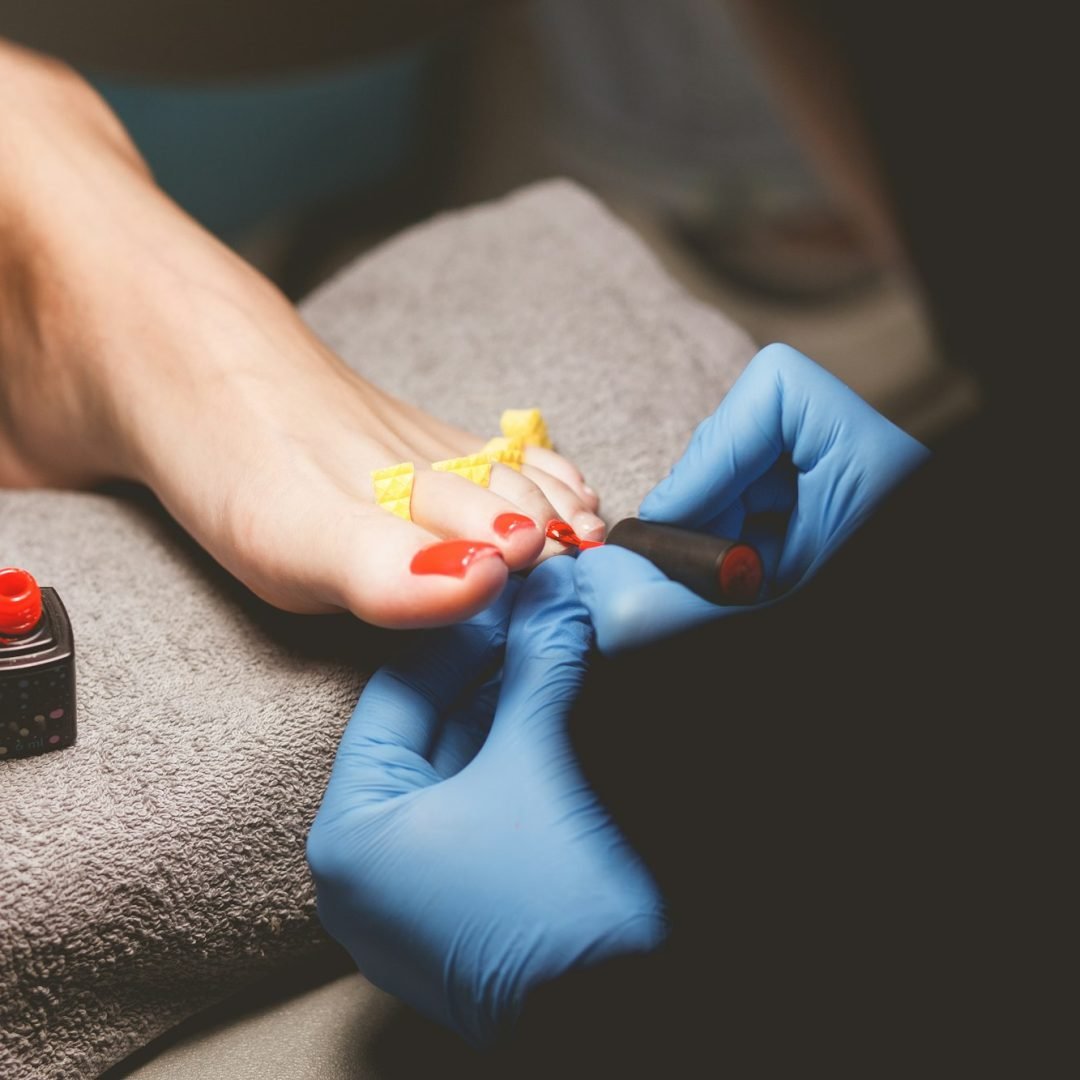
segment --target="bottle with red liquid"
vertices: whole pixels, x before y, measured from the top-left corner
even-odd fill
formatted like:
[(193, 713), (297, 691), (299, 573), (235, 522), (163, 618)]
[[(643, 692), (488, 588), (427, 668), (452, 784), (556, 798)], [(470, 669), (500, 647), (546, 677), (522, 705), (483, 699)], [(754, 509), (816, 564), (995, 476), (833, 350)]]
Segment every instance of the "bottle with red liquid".
[(65, 748), (76, 741), (75, 668), (72, 633), (67, 613), (55, 589), (39, 587), (33, 576), (23, 569), (9, 567), (0, 569), (0, 762)]

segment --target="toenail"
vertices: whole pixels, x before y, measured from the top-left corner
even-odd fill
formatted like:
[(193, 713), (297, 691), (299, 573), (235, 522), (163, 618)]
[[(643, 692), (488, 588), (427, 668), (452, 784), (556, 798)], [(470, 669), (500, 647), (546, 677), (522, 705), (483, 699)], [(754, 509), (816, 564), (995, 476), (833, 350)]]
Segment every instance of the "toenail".
[(566, 522), (560, 519), (553, 519), (547, 523), (545, 530), (545, 534), (548, 538), (565, 544), (572, 545), (577, 539), (574, 529)]
[(503, 513), (496, 517), (493, 523), (493, 529), (500, 537), (509, 538), (514, 532), (537, 528), (536, 524), (530, 517), (517, 513)]
[(431, 545), (418, 551), (413, 558), (410, 568), (412, 573), (420, 575), (429, 574), (464, 577), (471, 564), (493, 555), (502, 558), (498, 548), (491, 544), (473, 540), (448, 540)]
[(598, 539), (606, 533), (606, 526), (602, 519), (593, 514), (586, 512), (581, 512), (573, 516), (573, 525), (579, 536), (591, 539)]

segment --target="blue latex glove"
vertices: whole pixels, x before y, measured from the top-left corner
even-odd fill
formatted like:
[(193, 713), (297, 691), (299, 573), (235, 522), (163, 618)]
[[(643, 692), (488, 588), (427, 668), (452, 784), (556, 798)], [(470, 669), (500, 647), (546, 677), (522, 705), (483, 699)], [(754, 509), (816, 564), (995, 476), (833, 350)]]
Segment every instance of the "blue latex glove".
[[(762, 555), (773, 598), (793, 589), (811, 577), (899, 480), (929, 457), (928, 451), (813, 361), (788, 346), (773, 343), (756, 354), (714, 414), (700, 424), (682, 458), (641, 503), (640, 517), (753, 542)], [(644, 559), (624, 549), (605, 547), (584, 552), (577, 560), (576, 586), (596, 625), (598, 645), (604, 652), (615, 652), (745, 608), (716, 606), (669, 579)]]
[[(430, 634), (416, 653), (375, 673), (365, 690), (345, 732), (325, 796), (309, 837), (308, 856), (317, 884), (319, 914), (328, 931), (346, 947), (366, 977), (481, 1046), (516, 1016), (529, 989), (578, 966), (657, 946), (666, 932), (660, 897), (650, 875), (596, 800), (580, 772), (568, 738), (565, 719), (583, 678), (592, 629), (572, 587), (573, 560), (557, 557), (536, 569), (517, 595), (507, 629), (513, 585), (495, 606), (466, 623)], [(491, 675), (501, 662), (504, 641), (507, 649), (500, 679)]]

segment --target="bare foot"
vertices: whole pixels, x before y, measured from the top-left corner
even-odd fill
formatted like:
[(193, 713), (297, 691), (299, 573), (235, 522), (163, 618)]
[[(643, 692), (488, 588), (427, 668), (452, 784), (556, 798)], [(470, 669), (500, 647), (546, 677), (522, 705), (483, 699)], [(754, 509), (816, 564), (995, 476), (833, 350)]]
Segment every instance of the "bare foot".
[[(542, 529), (553, 516), (569, 520), (583, 537), (603, 534), (595, 497), (573, 465), (551, 451), (529, 450), (522, 473), (495, 465), (489, 490), (423, 465), (477, 451), (484, 441), (432, 418), (363, 381), (317, 339), (273, 286), (188, 219), (156, 188), (108, 111), (79, 80), (62, 71), (23, 66), (23, 53), (13, 60), (23, 92), (0, 104), (0, 143), (17, 148), (16, 167), (0, 181), (0, 283), (5, 299), (0, 329), (0, 485), (88, 486), (115, 477), (147, 483), (181, 524), (224, 566), (268, 602), (297, 613), (346, 609), (375, 624), (402, 627), (434, 625), (465, 617), (495, 599), (510, 571), (527, 567), (547, 552)], [(374, 505), (370, 471), (405, 460), (417, 462), (411, 523)], [(461, 537), (471, 543), (434, 546)]]

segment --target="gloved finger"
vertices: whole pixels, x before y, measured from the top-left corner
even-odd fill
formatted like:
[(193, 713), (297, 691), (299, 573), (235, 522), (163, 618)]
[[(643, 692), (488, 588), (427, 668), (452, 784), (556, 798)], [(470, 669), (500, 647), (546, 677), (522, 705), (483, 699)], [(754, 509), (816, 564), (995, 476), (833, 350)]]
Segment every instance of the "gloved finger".
[(732, 538), (742, 538), (747, 515), (744, 499), (740, 496), (718, 514), (710, 518), (707, 522), (695, 527), (699, 531), (716, 536)]
[(742, 497), (742, 502), (748, 515), (767, 513), (772, 514), (789, 514), (795, 506), (797, 495), (798, 473), (790, 459), (784, 454), (761, 478), (749, 486)]
[(505, 644), (508, 620), (514, 589), (508, 589), (493, 606), (466, 622), (425, 635), (416, 649), (379, 669), (368, 682), (343, 735), (323, 803), (332, 808), (339, 803), (354, 807), (383, 801), (435, 783), (441, 778), (429, 759), (446, 716), (467, 692), (477, 689), (489, 675)]
[(781, 592), (790, 590), (806, 578), (815, 560), (827, 558), (843, 539), (859, 525), (870, 509), (860, 510), (860, 487), (857, 483), (837, 484), (835, 477), (827, 472), (812, 470), (800, 479), (798, 501), (789, 521), (785, 540), (775, 572), (775, 588)]
[(430, 756), (431, 764), (442, 779), (447, 779), (460, 771), (474, 758), (486, 739), (489, 732), (501, 689), (502, 672), (500, 667), (461, 708), (454, 711), (445, 719)]
[(593, 633), (586, 610), (578, 598), (573, 579), (574, 560), (568, 557), (549, 560), (531, 572), (516, 600), (509, 627), (501, 693), (489, 740), (481, 754), (504, 744), (507, 739), (521, 739), (533, 735), (542, 737), (545, 730), (561, 723), (582, 682)]
[(574, 563), (576, 589), (594, 624), (598, 647), (606, 654), (613, 654), (681, 631), (695, 625), (725, 616), (738, 609), (711, 604), (687, 588), (669, 579), (649, 561), (628, 550), (610, 546), (583, 552)]
[(700, 531), (713, 535), (739, 539), (755, 547), (761, 557), (765, 581), (771, 583), (775, 579), (789, 525), (789, 516), (796, 502), (798, 474), (787, 457), (783, 456), (770, 469), (727, 508), (700, 527)]
[(779, 564), (787, 539), (789, 519), (786, 515), (764, 513), (749, 517), (739, 538), (754, 547), (761, 558), (763, 570), (763, 578), (771, 589), (777, 577)]
[[(776, 573), (776, 586), (782, 590), (791, 589), (808, 579), (871, 514), (878, 502), (900, 480), (930, 456), (926, 448), (875, 411), (830, 374), (831, 404), (824, 392), (816, 395), (809, 412), (834, 408), (836, 415), (858, 416), (861, 427), (858, 454), (852, 452), (851, 447), (824, 446), (815, 462), (804, 461), (799, 467), (797, 500), (788, 524), (787, 535)], [(820, 429), (827, 423), (817, 416), (807, 422)]]
[(722, 511), (771, 468), (785, 450), (783, 419), (785, 399), (775, 376), (776, 368), (770, 353), (771, 346), (755, 355), (714, 413), (699, 424), (687, 448), (668, 475), (642, 500), (640, 517), (650, 520), (660, 520), (692, 528), (699, 527)]

